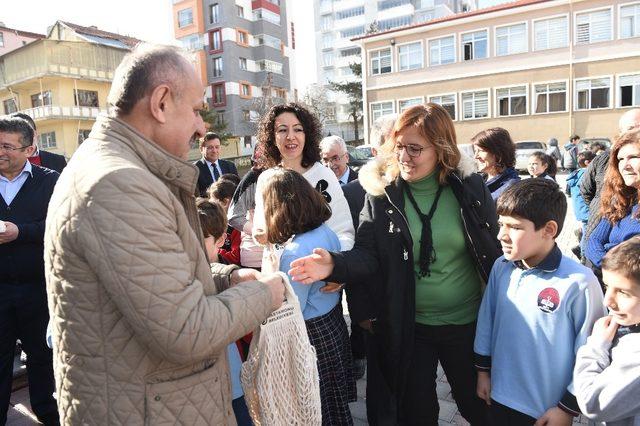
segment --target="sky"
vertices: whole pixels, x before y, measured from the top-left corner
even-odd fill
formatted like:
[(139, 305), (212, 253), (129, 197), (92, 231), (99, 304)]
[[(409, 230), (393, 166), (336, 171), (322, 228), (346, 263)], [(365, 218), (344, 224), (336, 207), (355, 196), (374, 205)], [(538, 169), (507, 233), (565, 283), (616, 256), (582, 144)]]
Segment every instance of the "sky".
[[(171, 0), (0, 0), (0, 21), (8, 27), (37, 33), (46, 34), (48, 28), (58, 20), (62, 20), (84, 26), (94, 25), (101, 29), (135, 37), (150, 42), (174, 44)], [(313, 0), (293, 0), (289, 3), (294, 7), (288, 13), (295, 24), (296, 34), (296, 86), (303, 95), (305, 86), (316, 81), (316, 57), (313, 49), (314, 44), (313, 13), (312, 8)], [(479, 0), (479, 7), (486, 7), (505, 2), (505, 0)]]

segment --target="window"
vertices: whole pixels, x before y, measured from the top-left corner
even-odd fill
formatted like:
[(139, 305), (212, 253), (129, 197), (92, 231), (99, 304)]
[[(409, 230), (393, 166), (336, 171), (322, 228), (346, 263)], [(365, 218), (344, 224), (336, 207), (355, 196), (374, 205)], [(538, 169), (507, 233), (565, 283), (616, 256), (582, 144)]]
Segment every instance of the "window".
[(371, 73), (373, 75), (377, 75), (386, 73), (390, 73), (392, 68), (391, 65), (391, 49), (389, 48), (376, 51), (370, 53)]
[(224, 126), (226, 122), (225, 123), (224, 115), (225, 111), (217, 111), (213, 118), (213, 122), (215, 126), (223, 127)]
[(404, 16), (385, 20), (378, 21), (378, 28), (381, 32), (389, 29), (407, 25), (411, 24), (412, 15)]
[(78, 140), (78, 145), (82, 144), (89, 136), (91, 129), (79, 129), (78, 131), (78, 135), (77, 142)]
[(193, 24), (193, 13), (191, 8), (187, 8), (189, 9), (185, 9), (178, 11), (178, 24), (179, 28), (180, 28)]
[(353, 75), (353, 72), (350, 66), (346, 66), (344, 67), (340, 67), (338, 71), (340, 76), (344, 76), (345, 77)]
[(447, 64), (455, 62), (454, 35), (429, 41), (429, 53), (430, 51), (429, 63), (431, 66)]
[(401, 113), (405, 111), (407, 109), (413, 106), (420, 105), (423, 103), (423, 99), (420, 97), (416, 98), (415, 98), (400, 100), (398, 102), (398, 112)]
[(575, 36), (576, 44), (585, 44), (602, 41), (612, 40), (612, 23), (611, 21), (612, 11), (609, 7), (609, 9), (600, 10), (576, 14), (576, 21)]
[(45, 149), (56, 148), (57, 146), (56, 140), (56, 136), (55, 132), (46, 132), (48, 133), (44, 133), (40, 134), (39, 139), (39, 146), (41, 149)]
[(325, 84), (329, 84), (334, 80), (335, 76), (335, 70), (333, 69), (327, 69), (325, 70), (324, 71), (324, 80)]
[(48, 106), (52, 105), (51, 91), (44, 91), (46, 92), (39, 93), (32, 95), (31, 96), (31, 104), (33, 108), (43, 106)]
[(249, 35), (247, 31), (240, 29), (236, 29), (236, 41), (239, 45), (248, 46), (249, 44)]
[(609, 77), (601, 78), (579, 80), (575, 80), (575, 101), (574, 105), (576, 110), (584, 110), (604, 108), (610, 108), (610, 90), (611, 82)]
[(264, 20), (272, 23), (280, 26), (281, 19), (279, 14), (275, 13), (263, 8), (253, 9), (253, 15), (255, 20)]
[(382, 11), (385, 10), (406, 4), (410, 4), (412, 2), (409, 0), (379, 0), (378, 3), (378, 11)]
[(568, 46), (568, 17), (564, 16), (555, 18), (537, 21), (534, 22), (534, 50), (541, 50), (559, 48)]
[(242, 57), (240, 57), (239, 60), (239, 68), (242, 70), (247, 70), (247, 59)]
[(349, 48), (341, 50), (340, 49), (339, 55), (340, 53), (340, 57), (360, 56), (361, 50), (359, 47), (352, 47), (354, 48)]
[(323, 52), (322, 57), (323, 62), (323, 66), (326, 67), (333, 66), (333, 61), (334, 57), (333, 52)]
[(434, 96), (429, 98), (429, 102), (441, 105), (449, 114), (452, 120), (456, 119), (456, 94), (450, 94), (448, 95), (444, 95)]
[(4, 36), (3, 32), (0, 32), (0, 47), (4, 47)]
[(283, 64), (281, 63), (269, 60), (261, 60), (256, 62), (260, 71), (272, 72), (273, 73), (282, 74), (283, 72)]
[(281, 48), (281, 41), (279, 38), (266, 34), (262, 34), (258, 35), (254, 35), (253, 40), (254, 38), (255, 45), (261, 46), (264, 45), (280, 50)]
[(417, 9), (431, 9), (435, 8), (435, 1), (433, 0), (418, 0), (416, 6)]
[(209, 32), (209, 48), (212, 53), (222, 52), (223, 49), (221, 29), (216, 29)]
[(322, 48), (325, 49), (332, 49), (334, 45), (334, 34), (332, 33), (326, 33), (322, 35)]
[(286, 99), (286, 89), (280, 88), (275, 88), (275, 96), (279, 98)]
[(220, 7), (218, 3), (214, 3), (209, 6), (210, 15), (210, 19), (209, 20), (210, 24), (216, 24), (220, 22)]
[(414, 43), (406, 44), (398, 46), (398, 53), (399, 67), (400, 71), (411, 70), (418, 69), (423, 67), (423, 59), (422, 42), (416, 42)]
[(488, 103), (488, 90), (481, 90), (483, 91), (478, 91), (462, 93), (461, 97), (463, 113), (463, 119), (472, 119), (487, 118), (489, 110)]
[(203, 45), (202, 40), (199, 34), (192, 34), (179, 39), (181, 43), (183, 48), (187, 50), (195, 50), (202, 49)]
[(244, 18), (244, 8), (242, 6), (236, 5), (236, 12), (238, 17)]
[(226, 100), (225, 83), (218, 83), (212, 85), (212, 106), (222, 106), (226, 105)]
[(357, 26), (359, 27), (354, 27), (350, 28), (340, 31), (340, 34), (341, 38), (352, 38), (361, 35), (363, 35), (365, 32), (364, 26)]
[(525, 115), (527, 112), (527, 86), (516, 86), (514, 87), (496, 89), (497, 115), (500, 117), (508, 116)]
[(332, 27), (333, 22), (332, 15), (322, 15), (321, 18), (321, 29), (324, 31), (330, 30)]
[(3, 101), (4, 113), (7, 114), (7, 115), (18, 111), (16, 102), (15, 98), (11, 98)]
[(526, 23), (512, 25), (496, 28), (496, 56), (502, 56), (526, 52), (528, 49)]
[(340, 11), (336, 12), (336, 20), (341, 20), (346, 19), (352, 17), (364, 15), (364, 6), (359, 6), (357, 7)]
[(99, 107), (98, 95), (98, 91), (82, 90), (74, 90), (74, 100), (76, 106), (95, 107)]
[(247, 82), (241, 82), (239, 83), (240, 89), (240, 97), (246, 98), (250, 98), (252, 93), (251, 88), (251, 84)]
[(465, 61), (477, 59), (487, 58), (488, 54), (487, 43), (487, 31), (485, 30), (464, 34), (462, 36), (462, 46), (463, 56)]
[(220, 57), (213, 58), (212, 64), (213, 66), (213, 78), (222, 77), (223, 71), (223, 58), (221, 57)]
[(620, 38), (640, 37), (640, 2), (635, 4), (620, 7)]
[(567, 88), (565, 82), (560, 82), (556, 83), (550, 83), (534, 84), (534, 110), (536, 114), (542, 113), (561, 112), (565, 112), (567, 109)]
[(242, 113), (243, 121), (246, 122), (250, 122), (250, 110), (244, 110), (243, 108)]
[(394, 113), (394, 105), (393, 101), (387, 101), (385, 102), (371, 103), (372, 121), (373, 122), (380, 117), (386, 115)]
[(618, 91), (619, 89), (618, 102), (620, 107), (640, 107), (640, 74), (633, 75), (618, 76)]

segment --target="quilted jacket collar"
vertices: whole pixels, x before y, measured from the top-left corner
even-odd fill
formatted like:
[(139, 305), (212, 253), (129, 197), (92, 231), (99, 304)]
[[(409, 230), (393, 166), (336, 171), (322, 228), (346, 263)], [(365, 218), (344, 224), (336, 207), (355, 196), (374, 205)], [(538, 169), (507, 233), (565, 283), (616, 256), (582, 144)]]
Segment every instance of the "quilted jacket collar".
[(100, 114), (92, 131), (91, 137), (100, 140), (115, 140), (129, 147), (140, 159), (143, 164), (155, 175), (160, 179), (192, 194), (195, 192), (199, 171), (194, 165), (171, 154), (144, 136), (134, 128), (118, 118)]

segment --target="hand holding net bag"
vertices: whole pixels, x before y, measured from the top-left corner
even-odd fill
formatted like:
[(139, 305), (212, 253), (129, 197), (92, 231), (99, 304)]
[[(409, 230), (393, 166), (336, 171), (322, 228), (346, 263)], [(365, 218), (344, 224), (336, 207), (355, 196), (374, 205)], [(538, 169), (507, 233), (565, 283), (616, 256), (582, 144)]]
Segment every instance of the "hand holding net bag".
[(305, 425), (321, 425), (321, 404), (316, 352), (309, 339), (299, 303), (286, 274), (280, 272), (285, 286), (285, 300), (280, 308), (273, 312), (258, 328), (254, 333), (247, 361), (242, 365), (241, 380), (246, 402), (255, 426)]

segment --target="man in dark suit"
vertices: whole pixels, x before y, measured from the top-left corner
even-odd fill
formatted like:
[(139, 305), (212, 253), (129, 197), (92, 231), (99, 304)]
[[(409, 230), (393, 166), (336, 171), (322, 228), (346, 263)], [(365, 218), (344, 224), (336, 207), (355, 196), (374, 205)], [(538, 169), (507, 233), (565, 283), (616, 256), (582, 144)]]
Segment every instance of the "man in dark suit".
[(33, 155), (29, 157), (29, 162), (32, 164), (41, 166), (61, 173), (67, 164), (65, 156), (38, 149), (37, 145), (38, 135), (36, 126), (34, 120), (29, 115), (18, 112), (11, 115), (13, 117), (21, 118), (25, 120), (30, 124), (34, 131), (33, 143), (36, 147)]
[(327, 136), (320, 142), (321, 158), (324, 165), (332, 170), (342, 186), (358, 178), (358, 173), (348, 166), (349, 157), (345, 141), (340, 136)]
[(202, 158), (194, 163), (199, 168), (198, 189), (201, 196), (205, 197), (208, 187), (214, 182), (218, 180), (220, 176), (227, 173), (238, 175), (237, 168), (233, 162), (219, 159), (221, 143), (220, 137), (216, 133), (208, 132), (200, 143), (200, 150), (202, 154)]
[(53, 369), (52, 350), (46, 346), (46, 332), (49, 319), (46, 292), (44, 258), (44, 230), (48, 204), (59, 175), (56, 171), (31, 164), (28, 160), (35, 150), (33, 143), (34, 130), (26, 120), (16, 117), (0, 117), (0, 260), (0, 370), (0, 424), (5, 424), (10, 398), (16, 340), (21, 339), (23, 349), (27, 355), (27, 369), (31, 406), (39, 421), (46, 425), (55, 425), (59, 423), (57, 408), (53, 395), (55, 388)]

